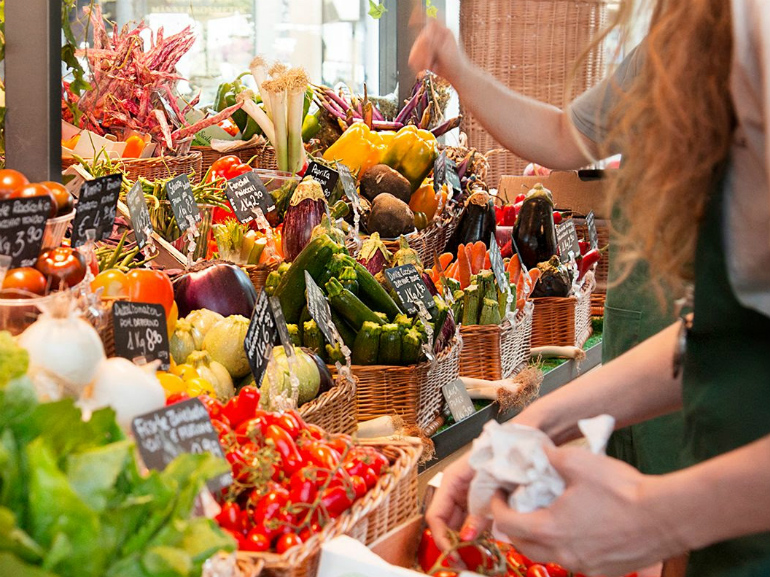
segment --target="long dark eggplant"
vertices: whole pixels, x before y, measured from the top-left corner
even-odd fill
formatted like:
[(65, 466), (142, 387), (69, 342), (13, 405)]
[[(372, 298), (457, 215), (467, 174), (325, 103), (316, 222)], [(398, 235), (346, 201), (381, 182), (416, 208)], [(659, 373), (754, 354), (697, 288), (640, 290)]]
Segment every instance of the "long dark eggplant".
[(459, 245), (482, 241), (488, 248), (491, 236), (496, 230), (496, 219), (492, 197), (486, 191), (477, 191), (470, 195), (466, 202), (458, 223), (457, 229), (449, 240), (444, 250), (456, 255)]
[(294, 193), (284, 216), (283, 243), (284, 256), (287, 261), (292, 262), (309, 242), (315, 227), (319, 225), (327, 209), (327, 202), (320, 183), (311, 178), (301, 181)]
[(554, 206), (551, 193), (539, 183), (532, 189), (523, 202), (522, 206), (514, 227), (512, 237), (515, 242), (525, 266), (529, 269), (536, 267), (539, 263), (548, 261), (551, 257), (557, 254), (558, 248), (553, 213)]

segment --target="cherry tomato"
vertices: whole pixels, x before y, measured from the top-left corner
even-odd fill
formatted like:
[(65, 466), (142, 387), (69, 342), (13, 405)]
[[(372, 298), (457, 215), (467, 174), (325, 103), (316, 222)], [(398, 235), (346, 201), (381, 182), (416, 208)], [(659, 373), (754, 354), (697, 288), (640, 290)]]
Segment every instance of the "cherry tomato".
[(307, 423), (305, 430), (310, 437), (314, 439), (319, 440), (323, 439), (326, 433), (318, 426), (311, 423)]
[(6, 199), (10, 193), (23, 186), (29, 184), (29, 180), (20, 172), (12, 169), (2, 169), (0, 172), (0, 200)]
[(421, 569), (427, 574), (436, 564), (441, 555), (441, 551), (436, 544), (430, 528), (426, 528), (423, 532), (418, 551), (418, 561)]
[(357, 458), (372, 468), (379, 477), (389, 466), (389, 461), (384, 455), (372, 447), (359, 446), (357, 447), (353, 447), (349, 453), (351, 458)]
[(534, 564), (527, 569), (526, 577), (551, 577), (548, 572), (545, 566), (538, 564)]
[(227, 502), (222, 505), (220, 513), (215, 517), (215, 521), (222, 527), (226, 529), (236, 530), (240, 530), (240, 524), (241, 510), (237, 503)]
[(257, 408), (251, 408), (252, 406), (250, 401), (246, 396), (242, 399), (240, 395), (236, 395), (227, 401), (223, 408), (223, 413), (229, 420), (231, 425), (234, 429), (238, 428), (240, 424), (248, 420), (254, 416)]
[(377, 475), (371, 467), (367, 467), (364, 472), (364, 476), (363, 477), (368, 489), (370, 489), (376, 485), (379, 480), (379, 476)]
[(566, 569), (555, 563), (546, 563), (545, 568), (547, 572), (550, 577), (568, 577), (569, 573)]
[(305, 465), (294, 441), (288, 433), (281, 428), (275, 425), (269, 425), (265, 432), (265, 440), (275, 448), (282, 458), (283, 468), (287, 475), (291, 475)]
[(507, 562), (513, 567), (519, 569), (525, 569), (533, 565), (533, 562), (528, 558), (516, 550), (515, 548), (511, 547), (511, 549), (507, 552), (506, 557)]
[(320, 533), (323, 527), (317, 522), (313, 522), (305, 528), (300, 532), (300, 537), (304, 543), (305, 542), (314, 535)]
[(271, 545), (271, 539), (269, 538), (257, 528), (254, 528), (245, 537), (244, 549), (247, 551), (256, 552), (264, 552), (269, 550)]
[(322, 442), (316, 441), (304, 442), (299, 452), (307, 462), (321, 468), (332, 470), (336, 468), (339, 464), (341, 459), (339, 454), (333, 449)]
[(339, 455), (344, 456), (348, 453), (353, 444), (352, 438), (348, 435), (342, 434), (331, 436), (327, 444), (339, 453)]
[(36, 183), (21, 186), (5, 196), (5, 198), (11, 199), (22, 198), (45, 197), (49, 199), (51, 203), (49, 213), (49, 218), (53, 218), (56, 216), (58, 208), (55, 196), (54, 195), (49, 188), (42, 184)]
[(437, 570), (434, 574), (433, 572), (433, 577), (458, 577), (458, 572), (447, 569)]
[(163, 305), (166, 315), (169, 316), (174, 300), (174, 293), (172, 284), (169, 278), (164, 272), (150, 269), (135, 269), (127, 274), (128, 286), (128, 297), (130, 301)]
[(496, 561), (494, 555), (487, 547), (480, 543), (460, 545), (456, 550), (456, 553), (460, 558), (468, 570), (479, 573), (488, 573), (496, 567)]
[(259, 439), (263, 438), (266, 430), (270, 423), (263, 411), (259, 411), (254, 417), (240, 423), (235, 430), (238, 439), (242, 441), (247, 440)]
[(299, 545), (303, 542), (299, 535), (293, 532), (289, 532), (284, 534), (279, 537), (276, 543), (276, 553), (281, 554), (294, 547)]
[(45, 294), (47, 286), (47, 282), (45, 277), (41, 272), (34, 268), (30, 267), (20, 267), (8, 271), (2, 283), (2, 289), (14, 289), (27, 291), (41, 296)]
[(338, 517), (352, 506), (353, 501), (347, 490), (340, 486), (329, 486), (321, 494), (321, 504), (332, 518)]
[(60, 183), (52, 181), (43, 181), (41, 184), (47, 187), (51, 192), (55, 200), (57, 209), (57, 216), (61, 216), (70, 213), (74, 207), (74, 199), (67, 189)]
[(249, 417), (253, 416), (258, 408), (259, 407), (260, 397), (259, 389), (255, 386), (251, 385), (243, 386), (238, 394), (240, 409), (245, 412), (248, 413)]
[(277, 415), (273, 423), (284, 429), (295, 440), (298, 438), (299, 434), (303, 427), (300, 423), (301, 419), (299, 416), (292, 411), (286, 411)]
[(189, 395), (185, 392), (176, 393), (171, 395), (167, 397), (166, 402), (166, 407), (176, 403), (184, 401), (189, 400)]
[(78, 251), (69, 247), (58, 247), (56, 248), (47, 250), (40, 254), (36, 263), (35, 268), (47, 277), (53, 288), (58, 288), (63, 283), (70, 287), (74, 286), (81, 282), (85, 276), (87, 267), (85, 257)]
[(280, 525), (278, 521), (282, 512), (289, 502), (289, 492), (284, 488), (279, 486), (270, 491), (258, 501), (253, 511), (252, 518), (255, 524), (264, 534), (268, 536), (271, 540), (281, 533)]
[(123, 298), (128, 297), (128, 287), (129, 283), (127, 275), (119, 269), (108, 269), (98, 274), (90, 283), (91, 289), (94, 292), (100, 288), (104, 289), (103, 290), (102, 296), (109, 297), (119, 297)]
[(317, 496), (318, 490), (314, 481), (308, 475), (310, 469), (304, 468), (295, 472), (291, 477), (289, 483), (290, 503), (312, 503)]
[(368, 488), (365, 481), (362, 477), (358, 476), (351, 476), (350, 478), (352, 487), (355, 493), (356, 499), (362, 498), (366, 493)]

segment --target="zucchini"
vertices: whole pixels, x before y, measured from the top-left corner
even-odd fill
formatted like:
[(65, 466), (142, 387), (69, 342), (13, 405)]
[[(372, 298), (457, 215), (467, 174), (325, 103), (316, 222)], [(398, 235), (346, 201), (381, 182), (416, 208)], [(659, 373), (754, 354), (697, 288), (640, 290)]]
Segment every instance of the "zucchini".
[(412, 328), (413, 324), (413, 320), (405, 314), (400, 314), (396, 316), (394, 321), (399, 327), (402, 332), (403, 333)]
[(289, 269), (291, 265), (292, 264), (286, 261), (283, 261), (279, 266), (276, 272), (278, 272), (280, 276), (283, 276)]
[(362, 301), (375, 310), (385, 313), (389, 319), (393, 319), (402, 311), (388, 293), (363, 265), (356, 263), (354, 268), (357, 274), (357, 278), (359, 285), (359, 295)]
[(315, 320), (311, 320), (304, 323), (303, 330), (303, 343), (304, 347), (312, 350), (317, 353), (323, 358), (325, 357), (324, 339), (322, 333)]
[(356, 336), (356, 332), (352, 330), (345, 320), (341, 317), (333, 310), (331, 312), (332, 319), (345, 345), (352, 349), (353, 344)]
[(453, 291), (454, 304), (452, 306), (453, 317), (458, 320), (462, 320), (463, 310), (463, 305), (465, 292), (460, 289)]
[(352, 363), (358, 365), (372, 365), (377, 363), (380, 337), (382, 330), (381, 326), (377, 323), (366, 321), (362, 326), (356, 337), (352, 352)]
[(280, 283), (281, 277), (282, 275), (277, 271), (271, 271), (266, 278), (265, 283), (264, 289), (269, 296), (273, 296), (275, 293)]
[(386, 314), (382, 312), (376, 311), (374, 313), (379, 319), (383, 321), (383, 324), (388, 324), (389, 320)]
[(352, 257), (346, 254), (339, 253), (333, 256), (328, 267), (332, 277), (339, 279), (346, 267), (355, 268), (356, 262)]
[(305, 270), (309, 273), (313, 279), (317, 280), (326, 269), (333, 255), (342, 251), (343, 247), (337, 244), (324, 234), (317, 237), (309, 242), (300, 253), (283, 276), (275, 292), (281, 303), (282, 309), (287, 323), (297, 323), (303, 308), (306, 303), (305, 286)]
[(465, 326), (469, 326), (478, 324), (480, 310), (480, 293), (478, 285), (470, 285), (464, 291), (462, 324)]
[(491, 270), (484, 270), (479, 274), (480, 282), (480, 288), (483, 287), (482, 296), (492, 300), (497, 300), (497, 289), (495, 281), (494, 274)]
[(312, 320), (312, 318), (309, 312), (307, 305), (305, 305), (301, 313), (298, 324), (301, 330), (304, 326), (304, 322), (305, 323), (308, 321)]
[(349, 213), (350, 209), (349, 205), (343, 200), (339, 200), (333, 205), (329, 207), (329, 211), (332, 219), (335, 220), (346, 217)]
[(339, 362), (342, 364), (345, 364), (345, 358), (342, 352), (339, 344), (337, 344), (333, 347), (329, 344), (325, 344), (325, 350), (327, 357), (328, 362), (332, 364)]
[(432, 344), (435, 346), (436, 341), (442, 333), (443, 327), (449, 316), (449, 307), (444, 300), (436, 295), (433, 297), (436, 311), (434, 318), (434, 341)]
[(378, 364), (385, 365), (399, 365), (402, 363), (401, 354), (401, 334), (398, 325), (394, 323), (390, 323), (382, 326), (380, 337), (378, 356)]
[(302, 342), (302, 337), (300, 333), (299, 328), (297, 324), (288, 324), (287, 327), (288, 331), (291, 341), (294, 346), (301, 347), (303, 343)]
[(367, 321), (382, 325), (386, 323), (380, 318), (359, 299), (349, 291), (343, 287), (337, 279), (332, 278), (326, 285), (327, 292), (329, 296), (329, 301), (333, 309), (344, 319), (348, 322), (354, 330), (360, 330), (363, 323)]
[(501, 316), (499, 310), (499, 303), (495, 300), (487, 298), (484, 298), (481, 312), (479, 322), (480, 325), (498, 325), (501, 321)]
[(422, 339), (419, 331), (414, 327), (407, 330), (402, 336), (401, 353), (402, 361), (404, 365), (411, 365), (419, 363), (422, 353)]
[(458, 280), (451, 277), (445, 277), (445, 286), (453, 293), (461, 288), (460, 282)]
[(357, 279), (357, 275), (353, 267), (344, 267), (338, 278), (343, 287), (347, 289), (355, 295), (358, 295), (359, 287)]

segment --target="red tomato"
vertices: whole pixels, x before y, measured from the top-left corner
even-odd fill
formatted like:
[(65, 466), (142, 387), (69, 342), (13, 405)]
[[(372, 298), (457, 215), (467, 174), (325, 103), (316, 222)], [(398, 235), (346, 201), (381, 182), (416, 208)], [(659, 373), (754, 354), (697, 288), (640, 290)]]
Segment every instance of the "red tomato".
[[(223, 415), (227, 418), (234, 429), (238, 430), (241, 424), (259, 416), (265, 419), (267, 415), (262, 411), (258, 410), (258, 404), (259, 394), (257, 391), (256, 396), (256, 402), (248, 393), (243, 396), (238, 395), (229, 399), (222, 409)], [(243, 431), (244, 435), (248, 431)]]
[(351, 484), (353, 489), (355, 493), (356, 499), (362, 498), (366, 493), (368, 488), (365, 481), (362, 477), (358, 476), (351, 476)]
[(486, 574), (493, 570), (497, 564), (494, 556), (490, 550), (482, 544), (478, 543), (462, 545), (455, 550), (467, 569), (474, 572)]
[(553, 214), (554, 224), (559, 224), (563, 221), (562, 213), (554, 210)]
[(545, 566), (538, 564), (534, 564), (527, 569), (526, 577), (551, 577), (548, 572)]
[(162, 271), (147, 269), (135, 269), (127, 274), (128, 284), (128, 297), (130, 301), (143, 303), (160, 304), (165, 308), (166, 317), (170, 314), (172, 306), (174, 302), (174, 292), (172, 284), (168, 276)]
[(41, 183), (50, 190), (55, 200), (57, 208), (57, 216), (61, 216), (70, 213), (74, 207), (74, 199), (67, 189), (60, 183), (52, 181), (45, 181)]
[(317, 496), (318, 490), (314, 481), (308, 474), (310, 472), (308, 468), (304, 468), (295, 472), (291, 477), (289, 483), (290, 503), (312, 503)]
[(190, 399), (189, 395), (185, 392), (178, 392), (180, 393), (175, 393), (166, 398), (166, 407), (176, 403), (188, 400)]
[(127, 275), (119, 269), (109, 269), (97, 274), (98, 275), (90, 282), (91, 290), (95, 292), (97, 289), (102, 288), (103, 290), (102, 296), (107, 297), (128, 297), (128, 287), (129, 283)]
[(59, 247), (47, 250), (40, 254), (36, 263), (35, 268), (46, 276), (54, 289), (57, 289), (63, 283), (70, 287), (74, 286), (81, 282), (85, 276), (87, 267), (85, 258), (81, 253), (76, 250), (69, 247)]
[(346, 489), (340, 486), (329, 486), (321, 493), (321, 504), (332, 518), (338, 517), (350, 508), (353, 503), (353, 501)]
[(226, 173), (230, 168), (236, 165), (242, 164), (242, 163), (239, 157), (234, 155), (227, 155), (219, 158), (214, 162), (212, 164), (210, 169), (212, 173), (215, 172), (222, 171)]
[(528, 558), (516, 550), (515, 548), (511, 547), (511, 548), (506, 555), (506, 559), (509, 564), (513, 567), (518, 569), (523, 568), (529, 568), (534, 563)]
[(569, 577), (569, 572), (565, 569), (559, 565), (555, 563), (546, 563), (545, 568), (547, 572), (550, 577)]
[(318, 522), (313, 522), (307, 527), (303, 529), (300, 533), (300, 537), (305, 543), (309, 538), (318, 533), (322, 531), (322, 527)]
[(0, 172), (0, 200), (7, 198), (10, 193), (23, 186), (29, 184), (29, 180), (20, 172), (12, 169), (2, 169)]
[(42, 184), (36, 183), (21, 186), (5, 196), (8, 199), (22, 198), (45, 197), (49, 199), (51, 203), (49, 213), (49, 218), (54, 218), (56, 215), (58, 210), (58, 206), (54, 195), (49, 188)]
[(364, 476), (363, 477), (368, 489), (370, 489), (376, 485), (379, 480), (378, 476), (371, 467), (367, 467), (364, 472)]
[(331, 470), (336, 469), (340, 462), (340, 455), (332, 448), (319, 441), (310, 441), (303, 444), (299, 452), (307, 462), (321, 468)]
[(226, 175), (228, 180), (229, 180), (238, 176), (252, 171), (252, 167), (246, 164), (240, 163), (242, 164), (235, 165), (228, 170)]
[(441, 551), (436, 544), (430, 528), (426, 528), (423, 532), (418, 551), (418, 561), (423, 572), (428, 573), (437, 563), (441, 555)]
[(287, 475), (292, 475), (305, 464), (300, 454), (294, 441), (286, 431), (275, 425), (269, 425), (265, 432), (265, 440), (275, 448), (282, 458), (283, 468)]
[(310, 437), (317, 440), (322, 440), (325, 436), (325, 432), (321, 428), (314, 424), (310, 423), (307, 424), (305, 429)]
[(19, 268), (11, 269), (7, 272), (2, 284), (2, 289), (14, 289), (27, 291), (41, 296), (45, 294), (47, 286), (47, 282), (46, 278), (41, 272), (34, 268), (30, 267), (21, 267)]
[(289, 502), (289, 493), (284, 487), (276, 487), (270, 491), (258, 501), (253, 511), (252, 518), (257, 528), (264, 534), (268, 536), (271, 540), (281, 533), (281, 528), (278, 520), (285, 507)]
[(384, 455), (372, 447), (358, 446), (351, 449), (348, 455), (352, 458), (357, 458), (372, 468), (379, 477), (389, 466), (389, 461)]
[(269, 550), (271, 545), (271, 540), (257, 528), (250, 530), (245, 538), (244, 543), (244, 550), (254, 552), (264, 552)]
[(327, 443), (331, 447), (337, 451), (340, 455), (344, 457), (348, 453), (350, 449), (353, 445), (352, 438), (348, 435), (341, 434), (332, 436)]
[(294, 547), (300, 545), (303, 541), (300, 536), (293, 532), (289, 532), (284, 534), (279, 537), (276, 543), (276, 553), (281, 554)]
[(222, 505), (221, 512), (215, 517), (215, 521), (223, 528), (237, 531), (240, 530), (240, 522), (241, 510), (237, 503), (227, 502)]
[(458, 577), (458, 572), (447, 569), (437, 570), (434, 574), (433, 572), (433, 577)]
[(202, 394), (197, 397), (204, 405), (213, 421), (222, 421), (229, 426), (231, 424), (223, 412), (223, 406), (220, 401), (205, 394)]

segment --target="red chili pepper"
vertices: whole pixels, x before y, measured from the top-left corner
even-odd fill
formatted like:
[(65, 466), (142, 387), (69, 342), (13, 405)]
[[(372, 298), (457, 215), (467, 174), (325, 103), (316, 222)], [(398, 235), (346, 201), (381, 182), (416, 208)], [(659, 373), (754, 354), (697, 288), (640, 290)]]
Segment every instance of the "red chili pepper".
[(553, 211), (554, 224), (559, 224), (563, 221), (562, 213), (557, 211)]
[(513, 226), (515, 223), (517, 213), (515, 205), (506, 205), (503, 210), (503, 226)]
[(497, 225), (501, 226), (503, 225), (504, 217), (504, 208), (501, 206), (495, 206), (494, 208), (495, 212), (496, 222)]
[(579, 271), (578, 280), (582, 279), (591, 267), (601, 259), (601, 252), (597, 249), (591, 249), (581, 257), (579, 264)]

